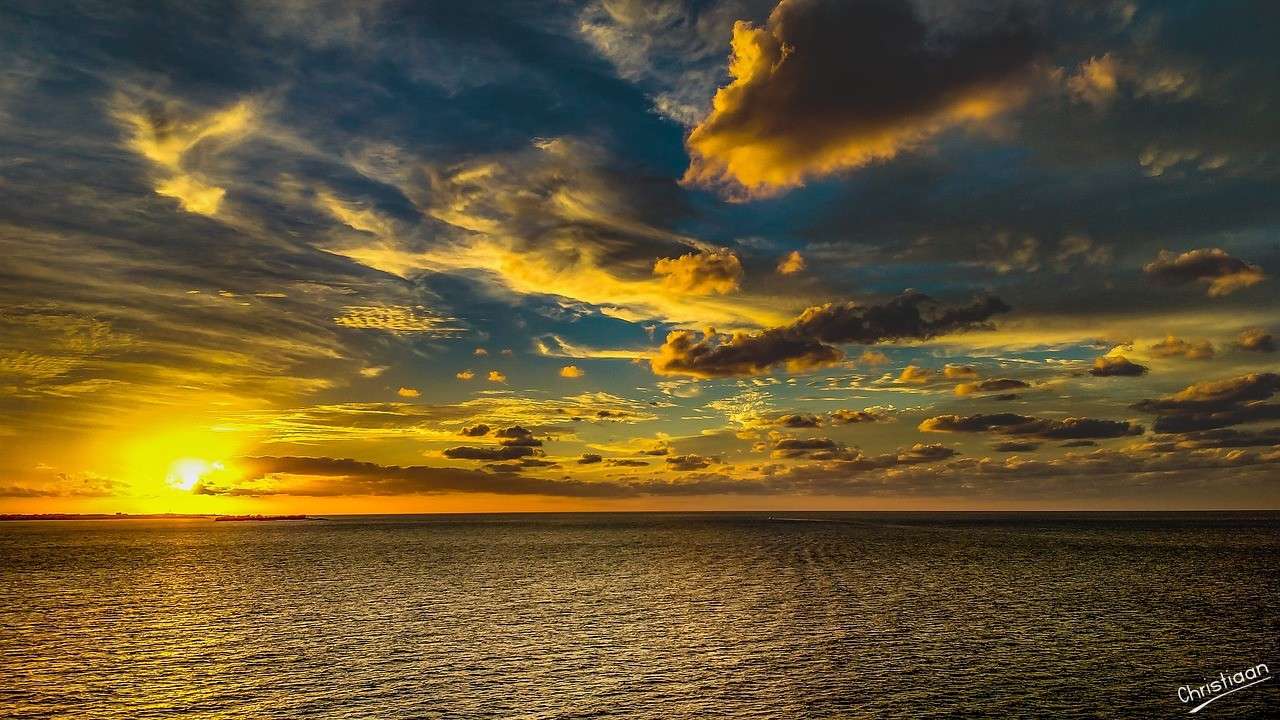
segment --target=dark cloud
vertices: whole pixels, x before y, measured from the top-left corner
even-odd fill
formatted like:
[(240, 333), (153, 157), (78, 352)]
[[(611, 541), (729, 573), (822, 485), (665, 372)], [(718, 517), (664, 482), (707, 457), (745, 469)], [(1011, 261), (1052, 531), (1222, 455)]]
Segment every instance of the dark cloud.
[(962, 432), (966, 433), (995, 432), (1011, 435), (1022, 435), (1051, 440), (1060, 439), (1083, 439), (1114, 438), (1141, 434), (1144, 428), (1126, 421), (1083, 418), (1047, 419), (1008, 413), (966, 415), (945, 415), (929, 418), (920, 423), (919, 430), (926, 432)]
[[(462, 492), (590, 497), (611, 497), (632, 494), (630, 488), (608, 483), (592, 483), (574, 480), (553, 480), (523, 476), (515, 472), (493, 473), (459, 468), (420, 466), (390, 466), (353, 460), (318, 457), (251, 457), (241, 459), (238, 464), (246, 469), (247, 476), (238, 484), (225, 486), (204, 484), (196, 487), (200, 494), (253, 496), (281, 494), (303, 496), (374, 495), (396, 495)], [(281, 474), (317, 478), (318, 482), (305, 481), (282, 485), (265, 482)]]
[(1164, 399), (1144, 400), (1134, 405), (1134, 409), (1157, 413), (1188, 412), (1209, 412), (1233, 408), (1249, 402), (1265, 400), (1280, 391), (1280, 373), (1253, 373), (1221, 380), (1197, 382)]
[(535, 437), (531, 431), (523, 427), (517, 425), (504, 428), (495, 431), (494, 436), (501, 439), (501, 445), (505, 447), (527, 447), (534, 448), (543, 446), (543, 442)]
[(487, 435), (491, 429), (488, 425), (482, 424), (476, 424), (478, 425), (467, 426), (462, 428), (461, 433), (463, 436), (472, 437), (478, 437)]
[(815, 428), (820, 426), (821, 422), (819, 417), (813, 414), (799, 413), (793, 413), (779, 416), (774, 424), (780, 427), (796, 429), (803, 428)]
[(726, 186), (737, 195), (766, 195), (801, 184), (808, 178), (884, 160), (916, 146), (947, 127), (987, 120), (1016, 102), (1039, 46), (1037, 35), (1022, 18), (993, 11), (983, 14), (981, 22), (929, 23), (912, 4), (893, 0), (782, 0), (770, 15), (766, 26), (736, 25), (733, 38), (732, 83), (717, 93), (713, 112), (687, 137), (691, 160), (685, 181)]
[(1160, 439), (1152, 443), (1152, 447), (1159, 447), (1167, 450), (1180, 449), (1236, 448), (1280, 446), (1280, 427), (1273, 427), (1254, 432), (1244, 431), (1231, 428), (1224, 428), (1189, 432), (1171, 436), (1169, 440)]
[(828, 304), (807, 309), (791, 324), (754, 334), (739, 333), (729, 337), (709, 334), (699, 341), (691, 331), (672, 332), (650, 365), (656, 374), (687, 375), (698, 377), (720, 377), (761, 373), (784, 363), (793, 370), (819, 366), (839, 361), (844, 355), (835, 345), (852, 343), (869, 344), (894, 340), (926, 340), (942, 334), (984, 328), (992, 316), (1011, 310), (1001, 299), (991, 296), (980, 297), (967, 306), (943, 307), (924, 293), (909, 291), (881, 305), (859, 305), (852, 303)]
[(595, 454), (590, 454), (584, 453), (577, 461), (578, 464), (597, 464), (602, 462), (602, 456)]
[(455, 447), (444, 450), (444, 456), (453, 459), (458, 459), (492, 461), (505, 461), (534, 455), (536, 451), (533, 447), (522, 445), (507, 445), (495, 447), (485, 447), (463, 446)]
[(829, 438), (784, 438), (774, 443), (771, 455), (777, 459), (792, 459), (804, 457), (823, 460), (834, 459), (851, 459), (852, 455), (844, 445)]
[(666, 457), (667, 466), (671, 469), (684, 472), (703, 469), (715, 463), (716, 459), (693, 454), (688, 454), (684, 455)]
[(554, 461), (536, 458), (524, 457), (515, 462), (503, 463), (488, 463), (481, 466), (491, 472), (522, 472), (527, 469), (538, 469), (552, 467), (559, 467), (559, 463)]
[(1250, 328), (1241, 332), (1236, 345), (1242, 350), (1256, 352), (1272, 353), (1276, 351), (1276, 344), (1272, 334), (1260, 328)]
[(1130, 361), (1122, 356), (1100, 356), (1095, 359), (1093, 366), (1088, 373), (1098, 377), (1134, 377), (1146, 374), (1150, 368)]
[(1098, 443), (1092, 440), (1073, 440), (1071, 441), (1060, 443), (1060, 447), (1067, 448), (1090, 447), (1097, 446)]
[(1040, 446), (1039, 443), (1028, 441), (1003, 441), (992, 445), (991, 449), (997, 452), (1028, 452), (1037, 450)]
[(1025, 389), (1031, 387), (1028, 383), (1021, 380), (1009, 378), (997, 378), (974, 382), (956, 384), (955, 393), (962, 396), (982, 393), (997, 392), (1019, 389)]
[(611, 458), (605, 460), (606, 464), (613, 466), (626, 467), (645, 467), (649, 465), (649, 461), (621, 458)]
[(1179, 254), (1162, 250), (1156, 259), (1143, 267), (1147, 277), (1167, 285), (1184, 285), (1198, 282), (1208, 285), (1207, 292), (1210, 297), (1220, 297), (1263, 281), (1267, 277), (1260, 266), (1251, 264), (1230, 255), (1220, 248), (1194, 250)]
[(1280, 391), (1280, 375), (1273, 373), (1255, 373), (1222, 380), (1198, 382), (1170, 396), (1159, 399), (1146, 399), (1134, 404), (1133, 409), (1157, 414), (1154, 431), (1165, 433), (1184, 433), (1222, 428), (1240, 424), (1280, 420), (1280, 403), (1264, 402)]

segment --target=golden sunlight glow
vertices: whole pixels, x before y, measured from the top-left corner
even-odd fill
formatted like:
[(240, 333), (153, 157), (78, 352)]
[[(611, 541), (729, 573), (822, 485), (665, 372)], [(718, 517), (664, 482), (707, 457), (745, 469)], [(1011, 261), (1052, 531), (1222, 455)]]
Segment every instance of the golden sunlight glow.
[(172, 488), (184, 491), (191, 491), (204, 477), (212, 472), (224, 469), (222, 462), (209, 462), (198, 459), (186, 458), (174, 462), (171, 466), (165, 481)]

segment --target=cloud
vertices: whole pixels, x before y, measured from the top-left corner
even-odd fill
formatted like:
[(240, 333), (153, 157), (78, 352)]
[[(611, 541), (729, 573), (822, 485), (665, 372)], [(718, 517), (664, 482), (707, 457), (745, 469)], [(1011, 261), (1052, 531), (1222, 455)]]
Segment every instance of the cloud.
[(504, 445), (493, 447), (459, 446), (446, 449), (443, 453), (446, 458), (486, 461), (506, 461), (534, 455), (537, 451), (533, 447), (522, 445)]
[(1016, 18), (990, 13), (981, 22), (940, 24), (931, 28), (911, 4), (892, 0), (781, 0), (762, 28), (743, 21), (734, 26), (729, 70), (734, 80), (715, 94), (712, 111), (686, 139), (691, 158), (685, 182), (720, 186), (739, 196), (766, 196), (802, 184), (805, 180), (884, 160), (921, 145), (947, 128), (987, 122), (1019, 101), (1038, 45), (1030, 29)]
[(224, 485), (201, 484), (195, 488), (199, 494), (245, 496), (288, 495), (298, 496), (393, 495), (429, 494), (450, 492), (583, 497), (614, 497), (635, 494), (629, 487), (611, 483), (594, 483), (576, 480), (554, 480), (524, 476), (511, 472), (496, 473), (449, 467), (382, 465), (354, 460), (319, 457), (251, 457), (240, 459), (237, 464), (246, 468), (246, 477), (236, 484)]
[(791, 413), (780, 416), (776, 420), (777, 427), (794, 428), (811, 428), (820, 426), (820, 420), (816, 415), (801, 413)]
[(686, 472), (703, 469), (715, 463), (715, 459), (693, 454), (688, 454), (684, 455), (672, 456), (666, 458), (667, 468), (680, 472)]
[(700, 340), (690, 331), (674, 331), (668, 335), (657, 356), (650, 361), (654, 374), (665, 375), (682, 375), (707, 378), (762, 374), (785, 362), (789, 370), (797, 371), (834, 363), (842, 358), (840, 351), (809, 338), (799, 337), (781, 330), (771, 330), (756, 334), (738, 333), (727, 339), (708, 333)]
[(925, 384), (935, 379), (939, 375), (936, 371), (912, 365), (907, 365), (901, 372), (895, 382), (906, 384)]
[(397, 391), (397, 395), (404, 398), (416, 398), (420, 397), (421, 393), (418, 389), (402, 386)]
[(770, 455), (776, 459), (792, 459), (805, 457), (815, 459), (848, 459), (852, 456), (845, 446), (829, 438), (786, 438), (776, 441)]
[(781, 258), (776, 268), (777, 272), (782, 275), (792, 275), (803, 271), (806, 267), (806, 261), (799, 251), (792, 251)]
[(1088, 374), (1099, 377), (1111, 377), (1115, 376), (1134, 377), (1146, 374), (1149, 369), (1145, 366), (1131, 362), (1126, 357), (1118, 356), (1098, 356)]
[(1261, 328), (1250, 328), (1241, 332), (1236, 345), (1243, 350), (1255, 352), (1272, 353), (1276, 351), (1276, 344), (1272, 334)]
[(1231, 256), (1220, 248), (1192, 250), (1179, 255), (1165, 250), (1160, 251), (1156, 259), (1143, 267), (1147, 276), (1163, 284), (1176, 286), (1197, 283), (1206, 284), (1208, 297), (1222, 297), (1266, 280), (1267, 276), (1261, 267)]
[(342, 308), (342, 314), (335, 316), (333, 322), (348, 328), (376, 329), (394, 333), (425, 333), (448, 334), (461, 332), (461, 328), (455, 327), (453, 318), (441, 318), (420, 305), (415, 307), (356, 305), (349, 305)]
[(999, 378), (995, 379), (989, 379), (971, 383), (960, 383), (956, 385), (954, 391), (957, 396), (967, 396), (975, 394), (994, 392), (1006, 392), (1011, 390), (1024, 389), (1031, 387), (1026, 381), (1010, 378)]
[(507, 383), (507, 376), (499, 370), (491, 370), (487, 375), (487, 381), (495, 383)]
[(465, 426), (459, 431), (461, 435), (469, 437), (479, 437), (487, 435), (491, 430), (490, 426), (483, 424), (475, 424), (477, 425)]
[(1209, 341), (1191, 342), (1169, 335), (1164, 340), (1149, 347), (1148, 351), (1154, 356), (1165, 358), (1179, 357), (1198, 360), (1211, 359), (1215, 356), (1214, 346)]
[(531, 430), (517, 425), (499, 429), (494, 432), (494, 437), (501, 439), (501, 445), (508, 447), (541, 447), (544, 443), (535, 437)]
[(1118, 66), (1114, 57), (1109, 53), (1099, 57), (1094, 57), (1081, 64), (1077, 73), (1066, 80), (1068, 91), (1076, 100), (1098, 106), (1106, 105), (1115, 95), (1118, 89)]
[(1244, 431), (1231, 428), (1227, 428), (1193, 431), (1171, 436), (1171, 441), (1154, 441), (1148, 446), (1164, 451), (1175, 449), (1231, 448), (1280, 446), (1280, 428), (1273, 427), (1255, 432)]
[(487, 357), (489, 354), (486, 348), (480, 347), (476, 347), (472, 354), (476, 357)]
[(944, 377), (948, 379), (970, 379), (978, 377), (978, 372), (976, 368), (972, 366), (952, 364), (947, 364), (943, 370)]
[(563, 378), (574, 379), (583, 377), (586, 373), (575, 365), (568, 365), (562, 367), (559, 371), (559, 376)]
[(529, 428), (567, 427), (579, 423), (628, 424), (656, 420), (649, 404), (604, 393), (583, 393), (555, 400), (506, 394), (485, 396), (454, 404), (434, 405), (423, 403), (383, 402), (353, 402), (236, 414), (223, 420), (219, 427), (227, 432), (246, 433), (261, 437), (270, 442), (289, 442), (309, 445), (330, 442), (406, 439), (417, 440), (451, 440), (465, 427), (477, 432), (480, 425), (491, 427), (517, 424)]
[(1094, 439), (1115, 438), (1142, 434), (1143, 428), (1127, 421), (1119, 421), (1071, 417), (1060, 420), (1034, 417), (1008, 413), (966, 415), (945, 415), (928, 418), (919, 424), (918, 429), (923, 432), (957, 432), (968, 433), (997, 432), (1009, 435), (1022, 435), (1045, 439)]
[(724, 42), (729, 37), (735, 16), (752, 12), (755, 5), (771, 6), (756, 0), (720, 0), (714, 3), (690, 3), (683, 0), (595, 0), (585, 4), (579, 16), (578, 32), (593, 48), (612, 63), (621, 77), (657, 91), (650, 94), (654, 111), (686, 126), (692, 126), (702, 118), (722, 76)]
[(993, 444), (991, 447), (995, 452), (1030, 452), (1035, 451), (1040, 447), (1039, 443), (1028, 441), (1004, 441)]
[(851, 343), (870, 344), (890, 340), (924, 340), (943, 334), (985, 327), (990, 317), (1010, 309), (1000, 299), (989, 296), (979, 298), (967, 306), (944, 308), (922, 293), (909, 291), (880, 305), (830, 304), (809, 308), (790, 324), (753, 334), (737, 333), (729, 337), (708, 333), (700, 340), (690, 331), (673, 331), (650, 364), (654, 372), (661, 375), (687, 375), (697, 377), (718, 377), (759, 374), (783, 364), (793, 371), (831, 364), (843, 359), (843, 353), (833, 345)]
[(582, 465), (591, 464), (597, 464), (602, 462), (602, 455), (585, 453), (575, 462)]
[(833, 425), (843, 425), (882, 422), (893, 422), (892, 409), (873, 406), (860, 410), (851, 410), (843, 409), (832, 411), (829, 415), (830, 420)]
[(820, 427), (823, 419), (816, 414), (796, 412), (762, 412), (754, 415), (744, 413), (738, 418), (737, 422), (747, 428), (787, 428), (794, 429)]
[(877, 366), (886, 365), (891, 362), (887, 355), (879, 351), (867, 349), (863, 351), (857, 359), (858, 364), (869, 366)]
[(171, 101), (141, 101), (122, 93), (113, 102), (113, 115), (131, 134), (127, 146), (154, 164), (163, 173), (155, 182), (155, 193), (177, 199), (184, 210), (197, 214), (211, 216), (216, 215), (226, 192), (225, 188), (212, 184), (205, 174), (192, 168), (188, 157), (198, 146), (206, 158), (217, 150), (242, 140), (254, 130), (257, 111), (252, 101), (245, 100), (201, 116), (186, 111)]
[(955, 456), (957, 451), (940, 444), (917, 444), (905, 449), (900, 448), (894, 452), (871, 456), (856, 448), (851, 448), (827, 438), (809, 438), (805, 439), (782, 439), (775, 444), (770, 457), (780, 460), (790, 460), (801, 459), (825, 464), (828, 468), (849, 473), (858, 473), (876, 469), (881, 469), (935, 462)]
[(1114, 54), (1109, 52), (1081, 63), (1075, 73), (1066, 78), (1066, 90), (1073, 100), (1101, 109), (1115, 101), (1121, 94), (1122, 87), (1128, 88), (1132, 96), (1143, 98), (1158, 98), (1178, 100), (1185, 100), (1195, 95), (1199, 89), (1196, 81), (1189, 73), (1168, 67), (1144, 68), (1132, 62), (1123, 62)]
[[(775, 302), (763, 297), (722, 296), (735, 290), (742, 271), (741, 260), (732, 252), (673, 229), (691, 214), (690, 202), (675, 180), (618, 158), (600, 142), (567, 136), (537, 139), (523, 149), (483, 154), (468, 149), (464, 162), (433, 165), (396, 150), (394, 173), (375, 173), (425, 217), (424, 222), (400, 232), (370, 237), (334, 236), (325, 249), (370, 267), (408, 279), (440, 274), (465, 275), (499, 295), (542, 296), (553, 302), (572, 301), (594, 306), (613, 317), (676, 322), (718, 323), (745, 326), (776, 324), (782, 320)], [(654, 274), (655, 260), (666, 274)]]
[(649, 461), (620, 458), (611, 458), (605, 460), (607, 465), (619, 467), (645, 467), (649, 466)]
[(1168, 397), (1157, 399), (1146, 399), (1132, 405), (1133, 409), (1156, 414), (1155, 431), (1166, 433), (1181, 433), (1216, 429), (1240, 424), (1280, 420), (1280, 403), (1264, 402), (1280, 391), (1280, 375), (1273, 373), (1253, 373), (1226, 379), (1195, 383)]
[(469, 369), (468, 369), (457, 372), (455, 375), (456, 379), (462, 381), (471, 381), (475, 376), (475, 372)]
[(741, 262), (736, 254), (726, 249), (717, 249), (682, 255), (676, 258), (662, 258), (656, 261), (653, 268), (654, 275), (662, 279), (663, 286), (671, 292), (696, 295), (727, 294), (737, 290), (743, 273)]

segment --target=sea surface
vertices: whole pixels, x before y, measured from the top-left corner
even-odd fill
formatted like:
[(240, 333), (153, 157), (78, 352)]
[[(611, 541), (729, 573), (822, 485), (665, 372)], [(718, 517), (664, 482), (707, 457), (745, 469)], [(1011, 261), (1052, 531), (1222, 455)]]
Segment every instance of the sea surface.
[[(1069, 718), (1186, 716), (1176, 688), (1263, 663), (1280, 671), (1280, 513), (1069, 514), (779, 513), (769, 514), (611, 514), (337, 517), (316, 521), (217, 523), (205, 520), (0, 522), (0, 716), (28, 718), (932, 718), (936, 717)], [(1272, 680), (1222, 698), (1196, 716), (1207, 718), (1280, 717), (1280, 682)]]

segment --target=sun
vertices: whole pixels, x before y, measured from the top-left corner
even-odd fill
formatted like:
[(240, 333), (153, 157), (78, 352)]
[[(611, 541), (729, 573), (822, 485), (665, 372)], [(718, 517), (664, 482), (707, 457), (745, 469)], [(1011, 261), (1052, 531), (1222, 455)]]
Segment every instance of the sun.
[(224, 469), (222, 462), (209, 462), (204, 460), (191, 458), (185, 458), (173, 462), (165, 479), (166, 484), (177, 490), (190, 492), (207, 474)]

